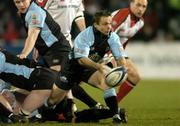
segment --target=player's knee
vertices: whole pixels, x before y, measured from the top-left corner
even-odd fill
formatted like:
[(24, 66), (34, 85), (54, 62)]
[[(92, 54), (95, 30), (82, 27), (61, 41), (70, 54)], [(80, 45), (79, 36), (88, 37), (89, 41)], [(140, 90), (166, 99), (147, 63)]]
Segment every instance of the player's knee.
[(137, 71), (133, 70), (135, 71), (131, 70), (129, 71), (128, 72), (128, 80), (129, 80), (135, 84), (136, 85), (141, 79), (140, 75)]
[(69, 82), (68, 78), (60, 73), (59, 73), (56, 79), (55, 83), (57, 87), (63, 90), (70, 90), (71, 89), (73, 85)]
[(137, 73), (135, 79), (136, 77), (136, 85), (141, 79), (141, 77), (139, 73)]
[(138, 84), (138, 83), (141, 79), (140, 74), (137, 72), (135, 72), (133, 76), (134, 80), (134, 83), (135, 85)]

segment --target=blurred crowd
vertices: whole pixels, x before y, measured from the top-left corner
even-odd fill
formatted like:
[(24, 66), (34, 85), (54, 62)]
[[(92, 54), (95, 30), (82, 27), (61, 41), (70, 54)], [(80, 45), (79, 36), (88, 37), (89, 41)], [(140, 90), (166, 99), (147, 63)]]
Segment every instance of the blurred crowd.
[[(132, 39), (147, 42), (152, 42), (156, 40), (158, 40), (166, 42), (173, 41), (179, 41), (180, 39), (180, 4), (179, 0), (149, 0), (149, 3), (148, 8), (144, 16), (145, 21), (145, 25), (143, 29)], [(25, 31), (21, 24), (21, 22), (18, 16), (12, 0), (1, 0), (0, 3), (0, 39), (5, 41), (7, 45), (16, 42), (18, 38), (19, 39), (24, 39), (26, 36)], [(128, 7), (128, 0), (84, 0), (85, 12), (84, 11), (87, 26), (92, 24), (92, 20), (93, 14), (97, 11), (102, 9), (106, 9), (110, 11), (113, 11), (120, 8)], [(78, 34), (78, 29), (76, 29), (76, 26), (72, 26), (74, 27), (72, 33), (74, 37)]]

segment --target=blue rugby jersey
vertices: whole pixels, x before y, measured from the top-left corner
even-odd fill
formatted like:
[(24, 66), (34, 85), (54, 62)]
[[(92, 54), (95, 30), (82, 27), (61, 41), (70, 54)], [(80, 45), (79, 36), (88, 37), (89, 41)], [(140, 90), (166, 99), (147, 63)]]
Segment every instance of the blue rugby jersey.
[(92, 26), (90, 26), (87, 28), (78, 35), (74, 41), (74, 58), (88, 57), (92, 60), (96, 62), (97, 62), (102, 58), (103, 58), (106, 53), (111, 50), (113, 55), (116, 59), (118, 59), (125, 56), (126, 55), (123, 49), (123, 47), (121, 43), (120, 42), (119, 36), (116, 33), (112, 32), (108, 35), (104, 35), (99, 31), (98, 31)]
[(61, 43), (69, 46), (67, 41), (63, 34), (61, 33), (61, 29), (59, 25), (55, 22), (48, 12), (40, 7), (34, 2), (32, 1), (26, 13), (25, 14), (21, 14), (21, 16), (24, 26), (28, 32), (28, 28), (31, 27), (40, 28), (40, 33), (36, 41), (35, 46), (38, 50), (40, 54), (41, 55), (45, 54), (45, 53), (53, 44), (57, 42), (61, 42)]

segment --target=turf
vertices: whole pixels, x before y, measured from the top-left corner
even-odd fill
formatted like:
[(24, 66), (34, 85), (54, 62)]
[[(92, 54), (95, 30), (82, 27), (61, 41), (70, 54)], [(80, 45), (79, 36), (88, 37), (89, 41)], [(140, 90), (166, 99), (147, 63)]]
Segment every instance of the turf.
[[(142, 80), (135, 88), (119, 105), (119, 106), (124, 108), (127, 110), (128, 116), (128, 123), (126, 124), (122, 124), (122, 126), (180, 126), (180, 97), (179, 93), (180, 87), (180, 80)], [(98, 123), (89, 123), (83, 124), (85, 123), (73, 124), (64, 124), (53, 122), (49, 122), (38, 124), (40, 123), (30, 124), (12, 124), (12, 126), (58, 126), (91, 126), (113, 126), (112, 122), (111, 124), (111, 119), (105, 119), (107, 120), (102, 120)], [(104, 104), (104, 102), (102, 96), (102, 91), (100, 91), (85, 84), (81, 85), (87, 90), (90, 95), (100, 102)], [(77, 100), (76, 100), (79, 110), (84, 109), (82, 108), (87, 108), (87, 106)], [(0, 124), (0, 125), (4, 126), (6, 124)]]

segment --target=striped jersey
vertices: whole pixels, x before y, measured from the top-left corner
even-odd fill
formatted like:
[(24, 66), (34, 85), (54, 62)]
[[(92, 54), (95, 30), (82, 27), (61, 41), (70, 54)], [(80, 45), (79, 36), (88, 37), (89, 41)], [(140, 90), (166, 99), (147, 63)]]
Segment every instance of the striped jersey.
[(135, 35), (144, 25), (144, 20), (142, 18), (138, 18), (134, 16), (131, 12), (129, 8), (123, 8), (125, 9), (120, 9), (115, 11), (112, 13), (113, 19), (112, 23), (113, 29), (120, 37), (120, 40), (123, 45), (124, 49), (126, 45), (127, 44), (129, 39)]

